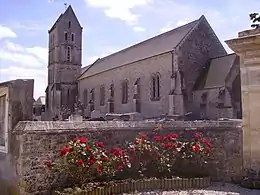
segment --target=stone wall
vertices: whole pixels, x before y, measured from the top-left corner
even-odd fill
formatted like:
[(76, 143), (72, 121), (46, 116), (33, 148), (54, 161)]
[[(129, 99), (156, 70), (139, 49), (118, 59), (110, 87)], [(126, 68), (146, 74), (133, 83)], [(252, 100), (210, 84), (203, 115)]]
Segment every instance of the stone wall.
[(34, 80), (31, 79), (27, 80), (19, 79), (0, 83), (0, 90), (5, 89), (7, 97), (7, 111), (8, 109), (7, 116), (7, 126), (0, 126), (1, 136), (4, 136), (6, 145), (1, 149), (0, 154), (0, 180), (1, 180), (0, 184), (1, 194), (5, 194), (4, 189), (7, 190), (8, 187), (16, 185), (18, 186), (18, 178), (15, 171), (15, 164), (16, 160), (19, 155), (20, 147), (13, 139), (12, 135), (12, 131), (19, 121), (27, 120), (28, 121), (32, 120), (33, 112), (33, 94)]
[[(211, 89), (206, 89), (195, 91), (193, 92), (194, 114), (197, 116), (204, 116), (204, 118), (212, 120), (216, 120), (220, 118), (237, 118), (237, 116), (232, 106), (232, 102), (231, 97), (227, 90), (225, 88), (226, 92), (224, 100), (224, 106), (222, 107), (218, 107), (219, 97), (218, 99), (219, 93), (219, 92), (221, 88), (209, 88)], [(202, 99), (203, 92), (207, 94), (207, 99), (205, 103), (205, 108), (202, 108), (201, 105), (203, 103), (201, 99)]]
[(108, 146), (114, 146), (119, 145), (125, 141), (134, 139), (138, 132), (147, 132), (160, 125), (164, 125), (164, 131), (170, 131), (177, 132), (181, 134), (189, 134), (195, 132), (201, 132), (214, 143), (216, 147), (215, 154), (215, 159), (211, 163), (215, 164), (211, 169), (211, 175), (213, 180), (228, 180), (242, 173), (242, 149), (241, 151), (242, 142), (241, 121), (208, 121), (186, 122), (180, 121), (159, 123), (157, 122), (147, 122), (143, 121), (135, 122), (110, 121), (104, 122), (95, 121), (81, 122), (67, 122), (55, 121), (51, 122), (37, 121), (31, 122), (19, 122), (14, 131), (14, 138), (12, 144), (16, 146), (18, 150), (17, 157), (17, 172), (28, 184), (30, 192), (43, 192), (51, 188), (51, 184), (54, 177), (50, 172), (46, 171), (45, 162), (51, 159), (58, 154), (61, 147), (66, 142), (74, 137), (85, 136), (103, 141)]
[(179, 58), (179, 66), (180, 70), (184, 73), (184, 80), (185, 85), (184, 90), (185, 94), (184, 99), (184, 104), (186, 112), (190, 112), (190, 111), (194, 112), (196, 109), (194, 108), (195, 104), (192, 98), (192, 91), (197, 78), (201, 72), (202, 68), (206, 66), (210, 59), (218, 56), (222, 56), (227, 54), (223, 46), (207, 21), (204, 17), (198, 25), (190, 34), (187, 38), (183, 40), (183, 43), (179, 47), (177, 51)]
[[(162, 114), (168, 113), (169, 109), (169, 104), (168, 95), (170, 91), (170, 81), (172, 65), (172, 55), (171, 51), (166, 53), (162, 54), (149, 58), (131, 63), (121, 67), (114, 69), (80, 80), (78, 84), (79, 88), (79, 95), (81, 102), (84, 102), (84, 90), (88, 90), (88, 94), (87, 101), (91, 100), (90, 95), (90, 91), (94, 88), (95, 103), (95, 110), (99, 110), (103, 114), (108, 113), (108, 99), (110, 99), (110, 94), (109, 89), (111, 84), (115, 85), (114, 86), (114, 107), (115, 113), (125, 113), (134, 112), (134, 105), (133, 101), (135, 90), (135, 85), (134, 85), (138, 78), (140, 78), (140, 94), (141, 114), (148, 118), (152, 117), (156, 117)], [(156, 101), (151, 101), (151, 76), (156, 73), (160, 73), (160, 100)], [(126, 78), (128, 81), (128, 102), (122, 105), (122, 83)], [(101, 106), (100, 103), (100, 87), (103, 85), (105, 88), (105, 104)]]

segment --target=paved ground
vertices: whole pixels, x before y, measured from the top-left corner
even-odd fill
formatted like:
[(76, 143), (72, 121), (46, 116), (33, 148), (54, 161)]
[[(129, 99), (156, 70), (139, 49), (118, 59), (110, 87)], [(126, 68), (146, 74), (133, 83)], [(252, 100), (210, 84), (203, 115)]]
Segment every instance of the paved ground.
[(136, 193), (134, 194), (141, 195), (260, 195), (260, 190), (252, 190), (240, 187), (240, 186), (232, 184), (226, 184), (223, 186), (222, 184), (218, 183), (214, 183), (212, 186), (206, 189), (201, 190), (197, 190), (179, 191), (158, 191), (148, 192)]

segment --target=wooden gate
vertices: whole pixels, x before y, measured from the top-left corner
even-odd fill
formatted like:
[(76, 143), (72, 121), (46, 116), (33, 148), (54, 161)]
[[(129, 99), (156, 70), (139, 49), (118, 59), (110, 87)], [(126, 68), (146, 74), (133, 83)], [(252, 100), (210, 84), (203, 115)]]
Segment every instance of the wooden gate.
[(4, 87), (0, 88), (0, 152), (2, 152), (7, 153), (8, 145), (8, 89), (7, 87)]

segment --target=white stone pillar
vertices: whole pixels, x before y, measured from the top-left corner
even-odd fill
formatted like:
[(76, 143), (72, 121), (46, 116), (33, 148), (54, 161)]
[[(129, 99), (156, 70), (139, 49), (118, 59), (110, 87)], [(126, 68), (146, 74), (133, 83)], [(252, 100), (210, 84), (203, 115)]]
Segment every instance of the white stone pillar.
[(240, 56), (240, 63), (241, 85), (242, 104), (243, 116), (243, 158), (244, 168), (248, 169), (249, 168), (260, 170), (260, 105), (260, 29), (253, 29), (238, 33), (238, 38), (226, 41), (228, 45), (236, 54)]

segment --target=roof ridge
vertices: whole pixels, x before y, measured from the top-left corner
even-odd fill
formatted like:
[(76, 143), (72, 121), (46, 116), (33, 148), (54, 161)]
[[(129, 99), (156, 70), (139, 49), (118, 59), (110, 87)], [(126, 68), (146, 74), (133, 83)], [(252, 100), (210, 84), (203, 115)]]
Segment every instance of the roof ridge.
[(231, 54), (227, 54), (218, 56), (211, 58), (210, 57), (211, 60), (220, 58), (232, 55), (236, 55), (236, 53), (229, 53)]
[(82, 27), (73, 9), (71, 5), (69, 5), (63, 13), (61, 13), (53, 25), (48, 32), (50, 33), (55, 27), (60, 20), (61, 20), (64, 15), (68, 10), (72, 10), (72, 12), (80, 26), (82, 29)]

